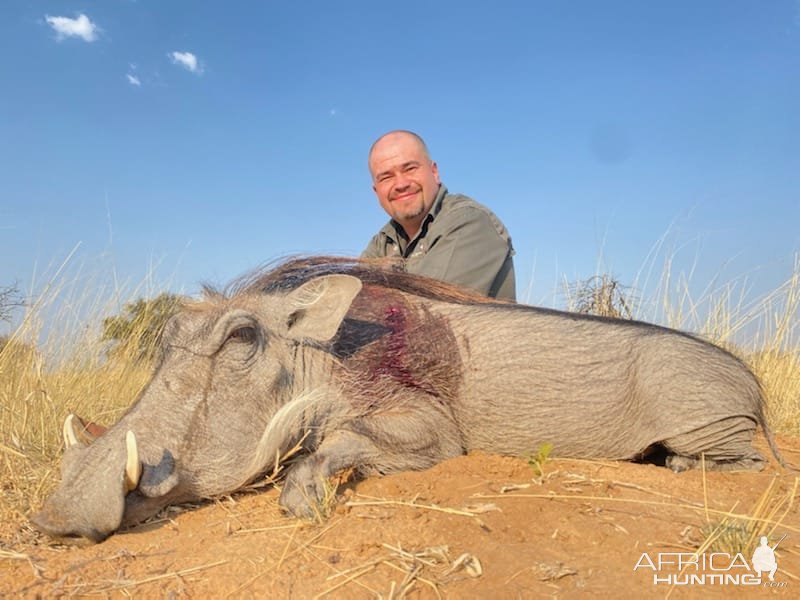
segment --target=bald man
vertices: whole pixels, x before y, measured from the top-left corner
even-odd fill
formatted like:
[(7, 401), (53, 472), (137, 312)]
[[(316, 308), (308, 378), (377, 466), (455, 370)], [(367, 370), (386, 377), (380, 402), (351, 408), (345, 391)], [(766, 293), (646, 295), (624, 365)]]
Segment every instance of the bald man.
[(400, 130), (387, 133), (377, 140), (370, 150), (368, 163), (373, 182), (373, 188), (383, 209), (389, 214), (390, 220), (372, 239), (362, 254), (364, 258), (394, 258), (409, 272), (424, 275), (473, 289), (489, 296), (513, 301), (516, 297), (513, 259), (514, 251), (508, 231), (500, 221), (488, 208), (463, 195), (450, 194), (440, 180), (437, 165), (431, 158), (423, 140), (414, 132)]

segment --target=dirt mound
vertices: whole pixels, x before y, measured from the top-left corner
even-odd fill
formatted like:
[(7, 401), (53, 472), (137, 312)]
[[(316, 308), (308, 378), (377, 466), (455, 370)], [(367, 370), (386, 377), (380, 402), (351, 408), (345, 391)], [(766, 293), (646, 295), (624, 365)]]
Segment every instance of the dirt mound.
[[(424, 472), (404, 473), (340, 486), (341, 501), (326, 521), (314, 524), (282, 516), (274, 489), (242, 493), (193, 508), (171, 508), (158, 520), (118, 534), (100, 544), (84, 547), (57, 545), (24, 526), (4, 525), (0, 553), (0, 596), (47, 597), (56, 595), (161, 597), (400, 598), (533, 597), (584, 593), (621, 597), (685, 597), (714, 595), (732, 597), (774, 594), (796, 597), (800, 588), (800, 513), (796, 501), (798, 474), (772, 465), (760, 473), (672, 473), (663, 467), (614, 462), (547, 460), (541, 476), (525, 460), (477, 454), (450, 460)], [(735, 543), (750, 543), (741, 553), (748, 563), (760, 534), (768, 533), (771, 546), (778, 542), (776, 582), (747, 585), (754, 573), (736, 559)], [(702, 571), (690, 566), (681, 574), (674, 564), (653, 568), (659, 558), (676, 562), (680, 552), (684, 561), (717, 528), (721, 553)], [(800, 440), (779, 441), (790, 462), (800, 463)], [(690, 585), (670, 585), (676, 580), (687, 581), (696, 576)], [(654, 575), (671, 582), (654, 583)], [(734, 514), (762, 519), (733, 518)]]

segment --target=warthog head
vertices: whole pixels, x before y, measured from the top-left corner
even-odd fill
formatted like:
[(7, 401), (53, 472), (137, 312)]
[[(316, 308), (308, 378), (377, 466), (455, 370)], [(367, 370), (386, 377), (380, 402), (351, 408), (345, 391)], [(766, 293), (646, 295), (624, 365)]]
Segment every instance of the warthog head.
[(163, 354), (150, 382), (122, 419), (98, 439), (85, 444), (75, 420), (69, 417), (63, 429), (66, 447), (62, 462), (61, 483), (31, 520), (36, 527), (52, 536), (82, 536), (98, 542), (124, 525), (142, 521), (169, 504), (209, 497), (236, 490), (276, 463), (276, 456), (297, 441), (302, 415), (312, 402), (319, 402), (319, 392), (302, 388), (303, 382), (294, 382), (293, 364), (308, 346), (322, 346), (334, 337), (362, 283), (354, 277), (336, 274), (313, 279), (290, 291), (264, 294), (259, 290), (246, 290), (228, 297), (219, 295), (185, 308), (168, 323), (163, 340)]

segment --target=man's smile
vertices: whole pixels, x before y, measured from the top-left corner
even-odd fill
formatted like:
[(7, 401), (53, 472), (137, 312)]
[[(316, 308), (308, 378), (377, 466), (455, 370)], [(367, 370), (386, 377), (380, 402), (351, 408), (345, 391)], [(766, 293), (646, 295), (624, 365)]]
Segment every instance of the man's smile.
[(416, 190), (412, 192), (409, 192), (394, 196), (391, 201), (400, 201), (409, 199), (414, 197), (418, 195), (420, 190)]

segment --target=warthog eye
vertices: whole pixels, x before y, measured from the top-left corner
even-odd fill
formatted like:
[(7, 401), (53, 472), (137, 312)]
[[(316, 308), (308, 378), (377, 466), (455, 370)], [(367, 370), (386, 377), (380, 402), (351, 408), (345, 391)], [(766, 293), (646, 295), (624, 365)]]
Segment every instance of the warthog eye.
[(244, 326), (236, 329), (229, 334), (228, 340), (238, 341), (248, 343), (254, 343), (257, 339), (257, 332), (255, 327), (251, 326)]

